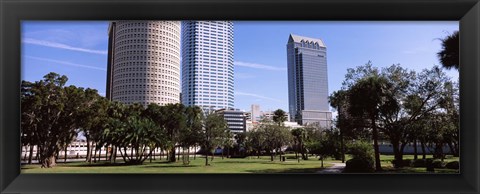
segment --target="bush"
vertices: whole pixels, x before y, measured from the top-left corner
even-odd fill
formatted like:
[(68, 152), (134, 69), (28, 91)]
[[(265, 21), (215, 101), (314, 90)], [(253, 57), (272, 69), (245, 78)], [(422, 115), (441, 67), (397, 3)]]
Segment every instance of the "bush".
[(347, 161), (346, 162), (346, 166), (344, 170), (344, 172), (349, 173), (365, 173), (374, 172), (374, 164), (373, 160), (355, 159), (351, 159)]
[(459, 162), (457, 161), (451, 161), (453, 162), (448, 162), (445, 167), (449, 169), (459, 169)]
[(394, 165), (395, 168), (405, 167), (409, 167), (412, 166), (413, 161), (410, 159), (405, 159), (400, 161), (394, 160), (390, 162)]
[(432, 164), (434, 168), (445, 168), (445, 162), (441, 162), (443, 161), (437, 159), (433, 160)]
[(354, 159), (358, 159), (370, 161), (370, 160), (373, 161), (374, 156), (374, 152), (372, 144), (368, 142), (360, 141), (361, 142), (356, 142), (349, 145), (348, 146), (348, 151), (347, 153), (351, 154), (353, 160)]
[(414, 167), (426, 167), (426, 160), (424, 159), (416, 159), (418, 160), (413, 160), (412, 165)]
[(361, 142), (356, 142), (352, 144), (348, 145), (348, 153), (351, 154), (352, 158), (346, 162), (346, 166), (344, 172), (364, 173), (373, 172), (374, 172), (374, 152), (373, 147), (371, 143), (367, 142), (359, 141)]

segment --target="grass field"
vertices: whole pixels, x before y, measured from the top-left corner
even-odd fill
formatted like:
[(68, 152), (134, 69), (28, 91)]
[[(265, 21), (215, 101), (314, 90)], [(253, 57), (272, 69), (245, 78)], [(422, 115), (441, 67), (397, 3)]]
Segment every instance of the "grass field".
[[(149, 173), (240, 173), (315, 173), (322, 170), (320, 161), (316, 158), (312, 157), (305, 161), (301, 160), (299, 164), (296, 159), (288, 159), (294, 155), (287, 155), (287, 159), (285, 162), (280, 162), (278, 156), (272, 163), (269, 156), (262, 156), (258, 158), (254, 156), (247, 158), (222, 158), (218, 156), (212, 161), (209, 161), (210, 166), (205, 166), (205, 159), (203, 156), (197, 157), (195, 161), (192, 156), (189, 165), (183, 165), (181, 160), (174, 163), (169, 163), (164, 160), (153, 160), (152, 164), (148, 159), (143, 165), (126, 165), (122, 163), (112, 164), (103, 161), (101, 162), (89, 164), (84, 162), (73, 162), (65, 163), (59, 162), (55, 167), (47, 169), (41, 169), (39, 164), (27, 165), (22, 165), (21, 173)], [(384, 171), (379, 173), (427, 173), (424, 167), (417, 168), (411, 167), (407, 167), (395, 169), (391, 162), (395, 157), (392, 155), (381, 155), (381, 160)], [(435, 169), (435, 173), (458, 173), (458, 170), (446, 169)], [(325, 168), (332, 166), (331, 162), (342, 162), (337, 160), (327, 159), (323, 161)], [(459, 158), (450, 157), (445, 159), (445, 162), (458, 161)], [(403, 159), (413, 159), (413, 155), (405, 155)], [(345, 157), (348, 161), (349, 156)], [(426, 158), (432, 158), (431, 155)]]
[[(142, 165), (111, 164), (104, 162), (90, 164), (83, 162), (57, 163), (57, 166), (48, 169), (40, 168), (40, 165), (23, 165), (21, 169), (22, 173), (313, 173), (322, 170), (320, 161), (316, 158), (312, 158), (309, 160), (297, 162), (295, 159), (288, 159), (284, 162), (280, 162), (278, 157), (272, 163), (269, 156), (261, 156), (259, 160), (257, 157), (243, 158), (227, 158), (215, 157), (213, 161), (209, 161), (210, 166), (205, 166), (205, 158), (202, 156), (195, 159), (191, 158), (189, 166), (183, 165), (181, 160), (175, 163), (169, 163), (164, 160), (154, 160), (152, 163), (148, 160)], [(326, 160), (323, 167), (329, 167), (331, 160)]]

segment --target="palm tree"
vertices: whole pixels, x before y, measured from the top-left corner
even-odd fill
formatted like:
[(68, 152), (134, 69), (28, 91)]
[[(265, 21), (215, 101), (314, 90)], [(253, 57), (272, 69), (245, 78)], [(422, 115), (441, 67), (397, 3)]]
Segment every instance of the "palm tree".
[(349, 107), (349, 112), (357, 117), (364, 118), (364, 120), (370, 122), (365, 122), (365, 126), (372, 129), (372, 136), (374, 144), (375, 158), (375, 165), (377, 172), (382, 170), (380, 162), (380, 158), (378, 142), (378, 121), (380, 114), (381, 107), (385, 105), (390, 98), (389, 93), (389, 83), (387, 79), (377, 74), (374, 74), (368, 77), (367, 77), (360, 80), (354, 85), (350, 88), (349, 95), (350, 106)]
[(442, 43), (442, 49), (441, 51), (437, 53), (437, 55), (444, 68), (449, 69), (454, 68), (458, 70), (459, 66), (459, 31), (455, 31), (453, 34), (449, 35), (443, 39), (441, 39)]
[(274, 111), (273, 120), (273, 121), (279, 125), (279, 126), (283, 124), (283, 122), (287, 120), (286, 112), (281, 109), (278, 109)]

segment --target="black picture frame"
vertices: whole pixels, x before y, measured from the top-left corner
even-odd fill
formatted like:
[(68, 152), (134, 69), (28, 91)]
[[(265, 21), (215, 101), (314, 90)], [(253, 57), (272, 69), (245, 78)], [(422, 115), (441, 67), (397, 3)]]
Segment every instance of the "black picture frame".
[[(0, 193), (479, 193), (480, 137), (479, 133), (480, 65), (480, 4), (478, 0), (176, 0), (142, 0), (138, 1), (130, 0), (0, 0), (0, 19), (1, 23), (0, 44), (0, 97)], [(460, 21), (460, 63), (461, 139), (460, 174), (326, 174), (172, 174), (20, 174), (20, 51), (20, 22), (25, 20), (125, 20), (176, 20), (185, 19), (208, 20), (218, 19), (231, 20), (313, 20), (388, 21), (449, 20)]]

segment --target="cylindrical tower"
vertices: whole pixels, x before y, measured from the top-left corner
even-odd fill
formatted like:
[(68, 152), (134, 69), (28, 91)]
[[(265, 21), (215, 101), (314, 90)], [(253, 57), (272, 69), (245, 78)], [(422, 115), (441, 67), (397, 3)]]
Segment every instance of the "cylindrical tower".
[(109, 47), (109, 62), (107, 82), (107, 94), (109, 94), (111, 100), (118, 101), (128, 104), (139, 103), (145, 106), (151, 103), (155, 103), (162, 105), (180, 102), (180, 21), (116, 21), (111, 23), (109, 35), (111, 39)]

